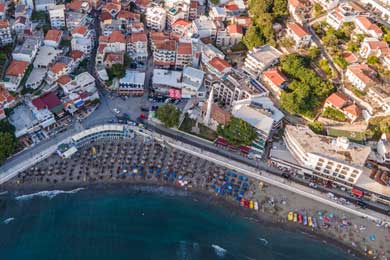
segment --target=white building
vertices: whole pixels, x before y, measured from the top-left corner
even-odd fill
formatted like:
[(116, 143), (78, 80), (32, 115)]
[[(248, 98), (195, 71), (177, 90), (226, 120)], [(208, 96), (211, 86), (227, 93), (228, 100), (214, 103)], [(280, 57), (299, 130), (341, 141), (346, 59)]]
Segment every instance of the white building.
[(50, 46), (55, 48), (59, 47), (60, 44), (62, 39), (63, 31), (61, 30), (49, 30), (46, 35), (44, 40), (44, 44), (47, 46)]
[(362, 91), (370, 84), (374, 83), (375, 82), (375, 78), (377, 74), (376, 71), (369, 67), (368, 65), (364, 64), (354, 64), (347, 67), (346, 73), (345, 75), (347, 80), (352, 83), (352, 85)]
[(383, 57), (390, 54), (390, 49), (385, 41), (381, 41), (376, 39), (377, 38), (367, 38), (369, 37), (365, 38), (361, 44), (361, 45), (359, 53), (361, 57), (366, 59), (370, 56)]
[(55, 62), (56, 58), (62, 53), (62, 51), (54, 48), (54, 47), (44, 45), (40, 47), (37, 55), (33, 63), (34, 68), (42, 68), (46, 69)]
[(277, 64), (282, 53), (275, 48), (267, 44), (263, 46), (256, 48), (256, 47), (249, 51), (245, 60), (243, 70), (253, 78), (258, 78), (261, 73), (265, 70), (274, 65)]
[(26, 38), (22, 45), (17, 45), (12, 53), (12, 56), (14, 60), (25, 61), (31, 64), (35, 57), (42, 42), (40, 37), (31, 36), (27, 38)]
[(230, 47), (235, 45), (239, 43), (241, 40), (243, 36), (243, 29), (241, 25), (233, 24), (227, 26), (225, 30), (218, 30), (216, 40), (216, 45), (222, 47)]
[(71, 11), (67, 11), (69, 12), (66, 12), (66, 25), (69, 31), (72, 31), (75, 27), (87, 25), (89, 20), (88, 15), (87, 13), (83, 13)]
[(297, 161), (301, 165), (312, 170), (313, 175), (322, 179), (332, 181), (342, 185), (354, 185), (363, 171), (364, 165), (371, 151), (370, 147), (348, 142), (348, 138), (342, 137), (335, 138), (318, 135), (313, 132), (306, 126), (297, 126), (287, 125), (285, 128), (284, 140), (288, 149)]
[(64, 13), (65, 7), (66, 6), (62, 4), (60, 5), (56, 5), (49, 10), (49, 14), (51, 26), (52, 28), (57, 29), (65, 28), (66, 26), (65, 11)]
[(202, 71), (191, 67), (184, 67), (183, 69), (182, 82), (182, 97), (185, 98), (197, 97), (198, 98), (205, 98), (206, 96), (206, 90), (203, 85), (204, 78), (206, 73)]
[(146, 11), (146, 21), (147, 27), (153, 30), (159, 31), (163, 31), (165, 29), (166, 23), (166, 11), (164, 8), (157, 6), (151, 6), (153, 7), (148, 7)]
[(76, 50), (81, 51), (86, 55), (89, 56), (92, 50), (94, 41), (94, 34), (92, 30), (90, 30), (85, 26), (78, 26), (80, 27), (75, 27), (72, 31), (72, 35), (71, 46), (72, 50)]
[(217, 27), (213, 19), (209, 17), (205, 16), (201, 16), (197, 19), (195, 19), (192, 23), (192, 28), (194, 33), (198, 35), (200, 39), (205, 38), (210, 38), (213, 42), (216, 38), (217, 34)]
[(274, 132), (278, 130), (282, 125), (282, 121), (284, 117), (283, 113), (278, 109), (268, 97), (255, 97), (251, 98), (237, 101), (233, 103), (232, 110), (232, 114), (233, 116), (241, 119), (249, 124), (256, 129), (257, 137), (254, 141), (251, 146), (250, 153), (256, 154), (261, 156), (264, 153), (266, 144)]
[(25, 84), (27, 88), (36, 89), (37, 89), (41, 86), (44, 81), (45, 77), (46, 77), (47, 69), (41, 68), (33, 68)]
[(351, 2), (346, 2), (341, 4), (335, 9), (327, 14), (326, 22), (336, 30), (340, 29), (343, 24), (349, 22), (354, 22), (355, 18), (366, 13), (366, 10), (354, 2), (350, 1)]
[(121, 78), (119, 81), (118, 94), (123, 95), (142, 96), (144, 93), (145, 73), (131, 70), (126, 70), (126, 72), (125, 77)]
[(152, 83), (152, 87), (155, 92), (162, 95), (166, 96), (170, 95), (170, 91), (175, 90), (181, 91), (182, 87), (182, 72), (170, 70), (160, 69), (154, 69), (153, 72)]
[(384, 132), (381, 137), (377, 144), (377, 150), (379, 157), (380, 155), (381, 162), (386, 163), (390, 163), (390, 141), (387, 135)]
[(315, 3), (319, 3), (324, 9), (328, 11), (335, 8), (339, 5), (339, 0), (316, 0), (312, 1)]
[(9, 23), (8, 20), (0, 20), (0, 46), (4, 46), (9, 44), (13, 42), (11, 31), (11, 28)]
[(145, 32), (140, 32), (138, 33), (132, 33), (129, 37), (127, 43), (127, 51), (132, 58), (133, 59), (139, 62), (145, 62), (148, 56), (148, 42), (147, 37)]
[(287, 24), (287, 29), (288, 27), (287, 34), (294, 40), (295, 44), (295, 48), (298, 49), (309, 47), (311, 42), (311, 34), (309, 34), (300, 24), (293, 22), (291, 22)]

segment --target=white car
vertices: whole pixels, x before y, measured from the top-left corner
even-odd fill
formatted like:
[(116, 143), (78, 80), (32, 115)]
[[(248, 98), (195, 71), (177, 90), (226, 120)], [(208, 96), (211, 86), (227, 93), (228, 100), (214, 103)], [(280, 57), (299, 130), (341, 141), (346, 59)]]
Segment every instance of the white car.
[(120, 112), (117, 108), (114, 108), (113, 111), (117, 114), (121, 113)]

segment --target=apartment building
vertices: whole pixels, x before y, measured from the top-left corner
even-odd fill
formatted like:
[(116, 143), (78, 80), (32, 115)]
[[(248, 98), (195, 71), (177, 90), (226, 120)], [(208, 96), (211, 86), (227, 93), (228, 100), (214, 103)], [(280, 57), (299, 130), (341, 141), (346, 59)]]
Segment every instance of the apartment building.
[(262, 78), (268, 88), (269, 87), (272, 91), (272, 92), (276, 94), (277, 97), (279, 97), (282, 89), (285, 89), (287, 86), (288, 80), (286, 76), (277, 68), (271, 68), (263, 72)]
[(365, 88), (371, 84), (375, 83), (375, 78), (377, 74), (376, 71), (371, 68), (366, 64), (354, 64), (349, 66), (348, 65), (345, 75), (347, 80), (355, 87), (362, 91), (366, 89)]
[(88, 14), (86, 13), (77, 12), (73, 11), (67, 11), (66, 14), (66, 25), (69, 31), (71, 31), (76, 27), (80, 26), (84, 26), (88, 24)]
[(193, 57), (192, 44), (191, 42), (180, 42), (180, 40), (177, 44), (176, 58), (176, 62), (175, 67), (178, 68), (182, 68), (186, 66), (188, 66), (192, 64)]
[(161, 31), (165, 30), (166, 24), (166, 18), (167, 16), (166, 11), (164, 8), (157, 6), (151, 6), (153, 7), (148, 7), (146, 10), (146, 23), (147, 27), (153, 30), (157, 31)]
[(56, 49), (53, 47), (44, 45), (40, 47), (33, 63), (34, 68), (40, 68), (47, 69), (52, 65), (53, 65), (58, 56), (63, 52), (60, 50)]
[(4, 46), (9, 44), (13, 42), (11, 31), (11, 28), (9, 23), (8, 20), (0, 20), (0, 46)]
[(172, 24), (178, 20), (180, 19), (185, 20), (189, 20), (189, 4), (183, 1), (177, 1), (174, 6), (168, 9), (167, 14), (166, 22), (167, 26), (167, 30), (170, 31), (172, 28)]
[(295, 48), (298, 49), (306, 48), (310, 46), (311, 40), (311, 34), (306, 31), (300, 24), (293, 22), (291, 22), (287, 24), (287, 33), (293, 40), (295, 44)]
[(145, 73), (131, 70), (126, 70), (126, 72), (125, 77), (121, 78), (119, 81), (118, 94), (121, 95), (142, 96), (144, 93)]
[(163, 68), (169, 68), (175, 66), (176, 62), (176, 52), (177, 44), (175, 40), (161, 40), (163, 41), (158, 41), (154, 42), (153, 61), (155, 66)]
[(260, 47), (256, 47), (249, 51), (245, 60), (243, 69), (245, 73), (249, 74), (253, 78), (257, 79), (262, 72), (272, 66), (277, 64), (282, 53), (275, 48), (267, 44)]
[(65, 5), (61, 4), (62, 5), (56, 5), (49, 10), (49, 14), (51, 26), (54, 29), (61, 29), (66, 27), (65, 10)]
[(308, 22), (310, 18), (311, 14), (311, 2), (307, 0), (288, 0), (288, 8), (289, 12), (294, 19), (296, 21), (301, 24)]
[(217, 27), (213, 19), (209, 17), (205, 16), (201, 16), (197, 19), (193, 20), (192, 25), (192, 29), (194, 33), (198, 35), (200, 39), (207, 38), (208, 38), (212, 41), (215, 41), (217, 34)]
[(342, 3), (336, 8), (327, 14), (326, 22), (336, 30), (340, 29), (343, 24), (347, 22), (354, 22), (354, 21), (358, 15), (359, 16), (366, 14), (366, 10), (359, 5), (354, 2), (351, 1), (349, 2)]
[(56, 48), (58, 48), (60, 44), (62, 39), (63, 31), (61, 30), (49, 30), (46, 35), (44, 39), (44, 43), (46, 46), (50, 46)]
[(127, 43), (127, 51), (132, 58), (133, 59), (139, 62), (144, 62), (147, 60), (148, 54), (148, 42), (147, 37), (145, 32), (140, 32), (136, 33), (132, 33), (128, 38)]
[(288, 125), (285, 127), (284, 140), (288, 149), (300, 165), (312, 170), (312, 174), (316, 177), (326, 180), (331, 181), (343, 186), (351, 186), (356, 183), (363, 171), (364, 165), (371, 151), (370, 147), (348, 142), (348, 138), (342, 137), (334, 138), (326, 136), (318, 135), (313, 132), (306, 126), (298, 126)]
[(80, 26), (73, 29), (72, 34), (71, 46), (72, 50), (82, 51), (85, 55), (89, 56), (93, 48), (94, 42), (94, 38), (95, 36), (93, 31), (89, 29), (85, 26)]
[(183, 19), (179, 19), (175, 21), (171, 26), (172, 33), (176, 34), (180, 37), (182, 37), (186, 35), (190, 30), (192, 25), (192, 22)]
[(26, 38), (22, 45), (18, 45), (16, 46), (12, 53), (12, 56), (14, 60), (25, 61), (29, 63), (32, 63), (37, 53), (39, 48), (41, 45), (42, 41), (41, 37), (37, 36), (31, 36), (27, 38)]
[(54, 7), (56, 4), (56, 0), (34, 0), (34, 9), (37, 11), (47, 11)]
[(211, 87), (212, 86), (214, 90), (214, 95), (218, 100), (222, 104), (227, 107), (231, 107), (234, 102), (239, 100), (252, 98), (260, 96), (267, 95), (268, 93), (261, 83), (249, 77), (243, 73), (237, 70), (233, 69), (225, 75), (219, 80), (212, 83)]
[(385, 41), (381, 41), (375, 38), (367, 38), (369, 37), (365, 38), (361, 44), (360, 50), (359, 53), (361, 57), (366, 59), (370, 56), (382, 57), (390, 54), (390, 49), (388, 45)]
[(5, 73), (4, 81), (3, 82), (4, 85), (7, 90), (15, 92), (19, 90), (20, 84), (23, 77), (29, 65), (29, 63), (25, 61), (22, 61), (12, 60), (7, 69)]
[(354, 21), (356, 26), (360, 31), (361, 33), (366, 34), (377, 39), (379, 39), (383, 36), (383, 32), (381, 28), (368, 17), (366, 16), (358, 16)]
[(243, 36), (243, 29), (241, 25), (234, 24), (230, 24), (223, 30), (218, 30), (216, 38), (216, 45), (220, 47), (231, 47), (239, 43), (241, 40)]
[(206, 89), (203, 85), (205, 74), (206, 73), (201, 70), (199, 70), (192, 67), (187, 66), (183, 68), (182, 81), (182, 88), (181, 95), (182, 93), (182, 98), (189, 98), (193, 97), (200, 98), (206, 98)]

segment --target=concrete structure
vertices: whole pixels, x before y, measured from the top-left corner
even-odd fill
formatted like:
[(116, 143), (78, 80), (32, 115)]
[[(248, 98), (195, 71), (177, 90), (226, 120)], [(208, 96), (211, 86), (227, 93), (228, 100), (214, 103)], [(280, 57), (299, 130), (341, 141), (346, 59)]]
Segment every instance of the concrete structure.
[(288, 0), (288, 9), (290, 14), (294, 19), (296, 21), (301, 24), (306, 23), (310, 19), (311, 13), (311, 2), (307, 0)]
[(139, 32), (137, 33), (133, 33), (128, 37), (127, 44), (127, 51), (128, 53), (132, 58), (133, 59), (138, 62), (144, 62), (147, 60), (148, 54), (148, 42), (147, 37), (145, 32)]
[(361, 32), (377, 39), (379, 39), (383, 36), (383, 32), (382, 30), (377, 24), (370, 20), (370, 18), (366, 16), (358, 16), (354, 21), (356, 26)]
[(213, 19), (209, 17), (205, 16), (201, 16), (197, 19), (195, 19), (192, 23), (192, 29), (194, 33), (198, 35), (200, 39), (207, 38), (208, 38), (212, 41), (216, 40), (217, 32), (217, 27)]
[[(155, 92), (159, 94), (164, 96), (168, 96), (170, 95), (170, 91), (177, 91), (181, 92), (182, 86), (182, 72), (162, 69), (154, 69), (153, 72), (152, 83), (152, 87)], [(181, 95), (179, 92), (179, 97), (181, 97)]]
[(282, 53), (275, 48), (269, 45), (265, 45), (257, 48), (254, 48), (248, 52), (244, 65), (243, 70), (252, 77), (256, 79), (263, 71), (276, 64), (277, 64)]
[(201, 99), (206, 97), (206, 90), (203, 85), (205, 74), (202, 70), (200, 70), (190, 67), (187, 66), (183, 68), (182, 83), (182, 98), (190, 98), (192, 97), (201, 98)]
[(0, 20), (0, 46), (4, 46), (9, 44), (13, 42), (11, 31), (11, 28), (9, 23), (8, 20)]
[(80, 27), (75, 27), (72, 32), (72, 34), (71, 47), (73, 51), (79, 51), (83, 52), (86, 56), (89, 56), (92, 50), (94, 43), (95, 36), (93, 31), (89, 29), (85, 26), (78, 26)]
[(287, 34), (294, 40), (295, 44), (295, 48), (297, 49), (309, 47), (309, 46), (311, 42), (311, 34), (306, 31), (300, 24), (293, 22), (291, 22), (287, 24), (287, 29), (288, 27)]
[(231, 47), (239, 43), (241, 40), (243, 36), (243, 28), (241, 25), (233, 24), (232, 24), (227, 26), (224, 30), (218, 30), (216, 38), (216, 45), (220, 47)]
[(62, 4), (60, 5), (56, 5), (49, 10), (49, 14), (51, 26), (54, 29), (58, 29), (65, 28), (66, 26), (65, 11), (64, 13), (65, 7), (66, 6)]
[(361, 44), (360, 50), (359, 53), (361, 57), (366, 59), (370, 56), (383, 57), (389, 55), (390, 55), (390, 49), (387, 43), (384, 41), (377, 40), (376, 38), (365, 38)]
[(282, 112), (278, 109), (268, 97), (255, 97), (234, 102), (232, 108), (232, 114), (233, 116), (241, 119), (249, 124), (256, 129), (257, 137), (252, 144), (250, 148), (250, 154), (254, 156), (260, 156), (260, 157), (264, 154), (267, 141), (269, 140), (274, 132), (281, 128), (284, 116)]
[(375, 78), (377, 74), (376, 71), (369, 67), (368, 65), (364, 64), (355, 64), (347, 67), (346, 73), (345, 75), (347, 80), (352, 83), (352, 85), (362, 91), (368, 86), (374, 84), (375, 84)]
[(17, 45), (13, 51), (12, 56), (14, 60), (25, 61), (31, 64), (35, 57), (42, 42), (40, 37), (33, 36), (29, 36), (31, 37), (26, 38), (22, 45)]
[(49, 30), (46, 35), (44, 40), (44, 44), (47, 46), (52, 46), (50, 47), (58, 48), (60, 44), (62, 39), (63, 31), (59, 30)]
[(151, 6), (153, 7), (148, 7), (146, 10), (146, 23), (147, 27), (153, 30), (158, 31), (162, 31), (165, 29), (166, 23), (166, 12), (164, 8), (157, 6)]
[(46, 76), (47, 70), (48, 69), (40, 68), (33, 68), (28, 78), (27, 79), (25, 86), (28, 88), (34, 89), (34, 90), (39, 88), (42, 84), (43, 83)]
[(311, 131), (307, 126), (297, 126), (287, 125), (285, 129), (284, 139), (289, 150), (300, 165), (304, 166), (312, 170), (312, 174), (322, 179), (334, 182), (343, 186), (355, 184), (363, 171), (364, 165), (371, 151), (370, 147), (351, 143), (344, 137), (335, 138), (317, 135)]
[(62, 52), (61, 50), (56, 49), (53, 47), (44, 45), (40, 47), (37, 55), (33, 63), (34, 68), (48, 68), (54, 63), (56, 59)]
[(366, 13), (366, 10), (351, 0), (350, 2), (346, 2), (342, 3), (334, 10), (328, 13), (326, 20), (326, 22), (336, 30), (340, 29), (343, 24), (347, 22), (354, 22), (355, 18)]
[(124, 77), (119, 80), (118, 93), (121, 95), (123, 95), (142, 96), (144, 93), (145, 73), (131, 70), (126, 70), (126, 72), (125, 77)]
[(37, 11), (47, 11), (55, 7), (56, 5), (56, 0), (34, 0), (34, 4), (36, 12)]

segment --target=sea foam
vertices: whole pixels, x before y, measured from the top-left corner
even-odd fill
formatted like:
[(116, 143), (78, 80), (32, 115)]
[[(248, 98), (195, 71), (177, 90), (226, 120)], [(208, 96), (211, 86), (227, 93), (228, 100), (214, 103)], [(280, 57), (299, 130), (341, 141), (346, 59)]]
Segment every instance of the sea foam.
[(220, 257), (226, 256), (225, 255), (227, 251), (227, 250), (217, 245), (214, 245), (213, 243), (212, 247), (214, 248), (216, 255), (217, 255)]
[(79, 188), (72, 190), (68, 191), (60, 190), (42, 191), (35, 193), (17, 196), (15, 199), (20, 201), (23, 200), (29, 200), (35, 197), (47, 197), (50, 199), (51, 199), (60, 194), (73, 194), (85, 189), (86, 188)]
[(14, 220), (14, 218), (12, 217), (10, 218), (8, 218), (3, 221), (4, 224), (7, 224)]

